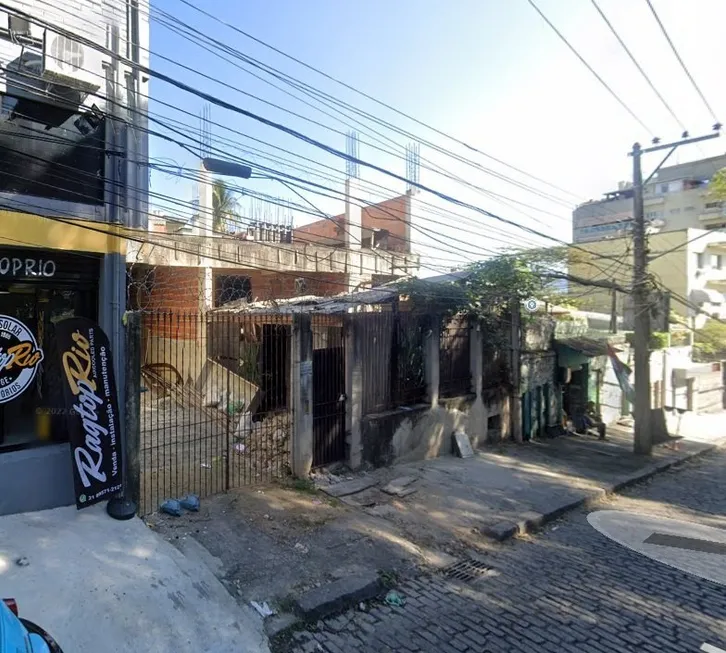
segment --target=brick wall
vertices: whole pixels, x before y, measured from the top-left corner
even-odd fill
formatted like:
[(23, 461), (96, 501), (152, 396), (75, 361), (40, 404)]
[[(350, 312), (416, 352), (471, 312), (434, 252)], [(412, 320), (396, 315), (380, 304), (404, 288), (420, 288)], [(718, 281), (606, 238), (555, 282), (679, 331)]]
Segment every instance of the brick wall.
[(294, 229), (293, 234), (293, 242), (304, 244), (314, 243), (326, 246), (339, 246), (345, 243), (344, 215), (334, 217), (332, 220), (325, 219), (308, 224)]
[(405, 253), (410, 252), (410, 239), (407, 235), (409, 231), (406, 221), (409, 220), (407, 208), (408, 199), (406, 194), (363, 209), (362, 216), (362, 228), (367, 229), (384, 229), (390, 233), (386, 243), (380, 247), (385, 250)]
[[(381, 229), (389, 232), (388, 240), (380, 244), (381, 249), (404, 253), (411, 252), (411, 246), (409, 234), (410, 230), (406, 222), (409, 218), (407, 206), (409, 201), (407, 194), (363, 208), (360, 224), (364, 230)], [(293, 236), (295, 242), (306, 243), (312, 242), (329, 246), (340, 246), (344, 244), (346, 235), (345, 228), (344, 215), (340, 215), (330, 219), (325, 219), (308, 224), (295, 229)]]
[[(244, 274), (250, 278), (252, 299), (261, 301), (265, 300), (290, 298), (301, 294), (306, 295), (320, 295), (325, 296), (338, 294), (347, 291), (347, 275), (335, 273), (302, 273), (298, 276), (292, 272), (279, 273), (254, 270), (238, 270), (224, 271), (220, 270), (218, 274)], [(301, 279), (304, 283), (304, 290), (300, 291), (295, 279)]]
[[(142, 289), (140, 281), (136, 283), (130, 298), (130, 308), (151, 311), (185, 312), (199, 313), (200, 309), (202, 269), (181, 267), (157, 267), (149, 280), (149, 290)], [(314, 273), (276, 272), (253, 269), (229, 268), (214, 269), (213, 276), (237, 276), (250, 278), (252, 300), (286, 299), (302, 294), (309, 295), (333, 295), (347, 291), (348, 275), (337, 273)], [(295, 281), (299, 279), (304, 283), (304, 289)]]

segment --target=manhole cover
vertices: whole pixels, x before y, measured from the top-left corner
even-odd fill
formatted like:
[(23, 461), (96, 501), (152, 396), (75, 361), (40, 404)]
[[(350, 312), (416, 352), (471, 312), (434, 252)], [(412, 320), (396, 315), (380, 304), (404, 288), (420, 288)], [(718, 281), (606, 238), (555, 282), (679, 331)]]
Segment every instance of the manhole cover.
[(473, 582), (483, 577), (490, 575), (493, 569), (487, 565), (479, 561), (471, 559), (466, 559), (452, 564), (442, 569), (442, 574), (449, 579), (465, 582)]

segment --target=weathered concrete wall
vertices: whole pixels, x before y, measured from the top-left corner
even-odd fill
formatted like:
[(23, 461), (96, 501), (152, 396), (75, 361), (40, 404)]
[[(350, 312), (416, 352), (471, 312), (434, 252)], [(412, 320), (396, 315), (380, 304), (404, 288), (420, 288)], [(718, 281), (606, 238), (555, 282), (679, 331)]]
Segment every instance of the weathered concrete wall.
[(521, 356), (520, 389), (522, 393), (543, 385), (554, 383), (557, 363), (557, 355), (553, 350), (548, 352), (524, 353)]
[[(474, 449), (488, 441), (488, 419), (500, 414), (502, 426), (509, 420), (504, 413), (504, 402), (499, 393), (492, 393), (483, 400), (469, 396), (442, 400), (435, 408), (425, 404), (364, 416), (361, 421), (363, 461), (374, 466), (390, 465), (396, 462), (409, 462), (433, 458), (451, 453), (451, 434), (458, 429), (462, 429), (469, 435)], [(499, 439), (503, 435), (499, 431), (492, 433), (493, 439)]]

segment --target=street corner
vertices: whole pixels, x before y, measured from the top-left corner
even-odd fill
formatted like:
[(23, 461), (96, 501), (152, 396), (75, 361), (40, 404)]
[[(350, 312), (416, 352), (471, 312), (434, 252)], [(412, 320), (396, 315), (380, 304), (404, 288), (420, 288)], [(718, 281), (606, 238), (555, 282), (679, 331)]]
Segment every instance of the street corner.
[(588, 514), (587, 519), (590, 525), (601, 534), (634, 552), (674, 568), (721, 585), (726, 585), (726, 530), (701, 524), (695, 521), (676, 520), (657, 516), (614, 510), (599, 510)]

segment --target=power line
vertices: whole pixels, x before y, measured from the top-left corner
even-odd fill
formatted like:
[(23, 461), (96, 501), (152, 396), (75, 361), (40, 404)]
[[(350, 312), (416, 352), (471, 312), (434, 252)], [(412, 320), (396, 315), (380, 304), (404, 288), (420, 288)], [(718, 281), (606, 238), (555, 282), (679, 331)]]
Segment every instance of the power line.
[(679, 53), (654, 7), (651, 0), (645, 0), (660, 28), (672, 51), (689, 80), (706, 107), (715, 123), (720, 124), (714, 111), (684, 62)]
[[(309, 64), (256, 37), (202, 9), (187, 0), (179, 0), (184, 4), (203, 15), (215, 21), (294, 62), (377, 104), (466, 148), (536, 181), (566, 194), (575, 195), (568, 191), (491, 155), (449, 134), (422, 121), (407, 113), (400, 110)], [(408, 131), (403, 133), (410, 135)]]
[(237, 107), (222, 99), (190, 86), (165, 74), (144, 66), (137, 64), (86, 38), (69, 31), (62, 27), (35, 18), (31, 15), (0, 2), (0, 6), (11, 14), (26, 18), (53, 30), (86, 46), (100, 50), (109, 56), (114, 56), (126, 65), (134, 67), (145, 74), (165, 82), (179, 89), (233, 112), (244, 116), (298, 139), (339, 158), (351, 161), (430, 193), (441, 199), (498, 221), (562, 244), (568, 244), (567, 242), (504, 218), (482, 208), (457, 199), (450, 195), (434, 189), (377, 165), (349, 155), (337, 149), (327, 145), (296, 130), (244, 109)]
[(591, 0), (595, 8), (603, 20), (609, 28), (621, 46), (646, 82), (653, 91), (681, 129), (685, 132), (686, 128), (682, 122), (677, 116), (671, 107), (656, 87), (627, 46), (617, 31), (598, 4), (596, 0)]
[(540, 9), (533, 0), (528, 0), (529, 4), (534, 8), (539, 15), (589, 71), (609, 93), (628, 113), (637, 122), (652, 136), (654, 135), (653, 131), (648, 127), (620, 97), (603, 79), (565, 37)]
[[(293, 98), (335, 120), (348, 125), (344, 120), (318, 107), (245, 68), (239, 64), (223, 56), (210, 47), (203, 45), (198, 39), (202, 38), (209, 42), (215, 43), (217, 48), (221, 48), (236, 53), (237, 57), (249, 63), (250, 58), (222, 43), (183, 23), (174, 17), (169, 18), (185, 26), (197, 35), (197, 40), (175, 28), (160, 20), (160, 23), (175, 33), (192, 42), (196, 45), (249, 74)], [(572, 203), (541, 191), (493, 170), (476, 165), (477, 168), (496, 178), (549, 201), (568, 206)], [(221, 81), (217, 78), (213, 78), (187, 66), (180, 64), (174, 60), (166, 58), (162, 55), (156, 55), (173, 63), (178, 66), (224, 85), (253, 98), (287, 112), (338, 134), (345, 134), (340, 131), (296, 113), (266, 101), (255, 95), (231, 86)], [(421, 161), (430, 164), (421, 166), (425, 169), (462, 184), (482, 193), (487, 192), (483, 188), (456, 175), (453, 175), (440, 165), (424, 157), (420, 157)], [(369, 131), (400, 147), (400, 144), (376, 130), (338, 109), (338, 112), (364, 129)], [(442, 153), (459, 161), (469, 162), (458, 155), (442, 148), (432, 143), (425, 142), (430, 146)], [(399, 159), (404, 158), (401, 153), (382, 148), (363, 140), (362, 143)], [(375, 142), (386, 144), (383, 140), (374, 136), (370, 136)], [(560, 215), (544, 211), (559, 219), (567, 219)], [(330, 108), (330, 104), (318, 98), (318, 101)], [(313, 96), (304, 89), (298, 89), (308, 95)], [(378, 120), (372, 116), (370, 117), (383, 124), (385, 121)], [(396, 126), (385, 123), (391, 129)], [(336, 100), (337, 104), (345, 104)], [(358, 110), (357, 113), (365, 113)], [(410, 137), (416, 138), (415, 134)], [(164, 11), (159, 10), (166, 15)]]
[[(135, 126), (134, 128), (159, 137), (176, 144), (187, 150), (196, 157), (197, 156), (196, 152), (192, 151), (189, 146), (182, 143), (175, 139), (171, 138), (167, 135), (156, 132), (147, 128), (145, 129)], [(563, 243), (565, 242), (554, 239), (552, 237), (530, 229), (508, 219), (506, 223), (518, 229), (530, 230), (534, 234), (544, 238), (551, 239)], [(150, 114), (143, 114), (149, 119), (160, 124), (171, 131), (172, 131), (185, 138), (191, 140), (188, 134), (179, 131), (166, 125), (161, 121), (155, 118)], [(249, 164), (248, 160), (237, 157), (233, 157), (242, 163)], [(473, 205), (462, 203), (461, 205), (465, 208), (473, 208)], [(230, 157), (229, 153), (223, 150), (217, 150), (228, 157)], [(123, 105), (107, 98), (106, 100), (123, 107)], [(388, 173), (386, 170), (386, 174), (397, 176), (395, 173)], [(276, 174), (285, 174), (275, 170)], [(92, 94), (102, 98), (102, 95), (96, 94)], [(478, 208), (474, 210), (481, 212), (482, 210)], [(469, 243), (465, 241), (460, 241), (468, 245)], [(141, 113), (137, 109), (136, 113)], [(290, 176), (291, 178), (295, 179), (295, 177)], [(312, 182), (304, 182), (310, 184)], [(441, 196), (445, 198), (448, 196)], [(322, 188), (324, 187), (317, 185)], [(32, 76), (28, 74), (27, 76)], [(453, 201), (458, 202), (458, 200)]]

